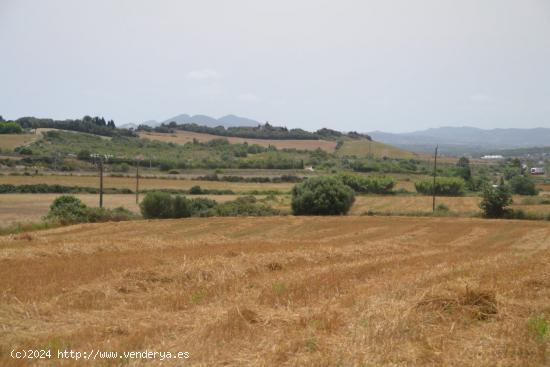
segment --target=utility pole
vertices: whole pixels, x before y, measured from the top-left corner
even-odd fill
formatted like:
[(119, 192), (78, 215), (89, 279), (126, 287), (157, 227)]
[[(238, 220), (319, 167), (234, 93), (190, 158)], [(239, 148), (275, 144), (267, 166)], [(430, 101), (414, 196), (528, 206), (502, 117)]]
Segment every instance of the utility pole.
[(433, 181), (433, 186), (432, 188), (433, 198), (432, 207), (434, 213), (435, 211), (436, 191), (436, 185), (437, 163), (438, 145), (436, 145), (434, 157), (434, 162)]
[(94, 153), (95, 154), (90, 154), (90, 156), (93, 160), (97, 159), (100, 172), (100, 190), (99, 195), (100, 193), (99, 202), (99, 207), (102, 208), (103, 206), (103, 190), (104, 192), (103, 185), (104, 161), (107, 161), (112, 155), (105, 154), (105, 155)]
[(99, 161), (100, 173), (100, 190), (99, 207), (102, 208), (103, 206), (103, 161), (100, 157)]
[(140, 161), (136, 160), (136, 187), (135, 191), (136, 195), (136, 204), (139, 204), (139, 162)]

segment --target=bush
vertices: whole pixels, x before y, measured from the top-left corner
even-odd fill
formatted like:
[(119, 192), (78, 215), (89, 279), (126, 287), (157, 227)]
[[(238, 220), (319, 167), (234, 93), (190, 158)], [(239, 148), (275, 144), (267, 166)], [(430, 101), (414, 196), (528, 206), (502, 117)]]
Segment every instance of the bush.
[(128, 220), (136, 218), (136, 215), (124, 208), (120, 207), (113, 209), (109, 209), (94, 207), (88, 207), (79, 199), (73, 196), (67, 195), (63, 195), (56, 198), (51, 205), (49, 212), (44, 219), (48, 222), (56, 222), (63, 225), (78, 223), (89, 223), (109, 221), (119, 221)]
[(189, 189), (189, 194), (192, 195), (198, 195), (203, 194), (203, 191), (200, 186), (196, 185)]
[(192, 213), (191, 212), (190, 206), (188, 201), (185, 197), (177, 195), (172, 200), (172, 217), (175, 218), (179, 218), (190, 217)]
[(192, 216), (197, 217), (207, 217), (216, 215), (215, 209), (217, 206), (217, 202), (211, 199), (205, 198), (194, 198), (189, 200), (189, 205)]
[(127, 163), (123, 162), (124, 163), (112, 165), (112, 171), (115, 172), (119, 172), (126, 173), (130, 171), (130, 167)]
[(436, 206), (436, 211), (439, 212), (449, 212), (450, 210), (448, 206), (442, 203), (441, 203)]
[(15, 148), (15, 151), (20, 154), (25, 155), (32, 155), (33, 153), (33, 151), (28, 147), (17, 147), (19, 148)]
[(341, 182), (350, 187), (357, 193), (387, 194), (393, 193), (393, 189), (395, 185), (395, 180), (390, 177), (367, 177), (345, 173), (342, 173), (336, 176)]
[(198, 217), (223, 216), (257, 216), (276, 215), (280, 212), (264, 203), (258, 203), (254, 196), (240, 197), (235, 200), (220, 204), (213, 200), (204, 198), (200, 198), (188, 199), (179, 195), (172, 197), (169, 193), (163, 192), (150, 192), (145, 197), (140, 205), (143, 217), (148, 218), (181, 218), (193, 216)]
[(171, 195), (167, 193), (163, 192), (148, 192), (145, 196), (140, 204), (140, 208), (143, 218), (170, 218), (173, 216), (172, 199)]
[(346, 214), (353, 204), (355, 197), (354, 191), (348, 186), (344, 184), (339, 180), (333, 177), (316, 177), (309, 179), (302, 183), (295, 185), (292, 191), (292, 210), (295, 215), (339, 215)]
[(535, 184), (534, 180), (532, 178), (518, 175), (512, 178), (509, 183), (512, 191), (514, 194), (523, 195), (538, 195), (538, 191)]
[(233, 201), (220, 204), (217, 206), (216, 213), (219, 216), (265, 216), (278, 215), (279, 211), (264, 203), (258, 203), (256, 198), (253, 196), (243, 196), (245, 197), (240, 197)]
[[(465, 183), (462, 178), (452, 177), (437, 177), (436, 180), (435, 190), (435, 194), (439, 196), (460, 196), (464, 194), (464, 187)], [(433, 179), (424, 179), (416, 182), (415, 184), (416, 192), (427, 195), (433, 195)]]
[(16, 122), (0, 122), (0, 134), (18, 134), (22, 133), (22, 129), (20, 125)]
[(67, 224), (83, 222), (88, 222), (88, 207), (79, 199), (73, 196), (67, 195), (63, 195), (56, 198), (50, 206), (46, 219), (60, 222), (62, 224)]
[(507, 186), (501, 185), (495, 188), (487, 184), (483, 190), (482, 200), (479, 206), (483, 211), (483, 216), (490, 218), (500, 218), (504, 216), (509, 210), (506, 208), (513, 202), (511, 193)]

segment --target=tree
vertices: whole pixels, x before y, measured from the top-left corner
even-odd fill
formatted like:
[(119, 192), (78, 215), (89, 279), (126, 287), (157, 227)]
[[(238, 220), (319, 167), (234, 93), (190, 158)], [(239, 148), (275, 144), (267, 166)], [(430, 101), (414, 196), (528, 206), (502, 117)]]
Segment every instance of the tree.
[(171, 218), (173, 215), (172, 199), (170, 194), (162, 192), (148, 192), (140, 204), (140, 209), (142, 214), (144, 218)]
[(191, 208), (189, 202), (185, 197), (178, 195), (172, 199), (172, 217), (175, 218), (181, 218), (190, 217), (192, 213), (191, 212)]
[(292, 191), (292, 210), (294, 215), (339, 215), (346, 214), (353, 204), (355, 197), (354, 191), (339, 180), (333, 177), (316, 177), (305, 180), (305, 182), (295, 185)]
[[(454, 177), (437, 177), (435, 187), (435, 191), (436, 195), (441, 196), (460, 196), (464, 194), (464, 189), (465, 183), (462, 178)], [(415, 182), (415, 187), (417, 192), (427, 195), (433, 195), (434, 188), (433, 179), (422, 179)]]
[(458, 176), (462, 177), (465, 181), (469, 181), (470, 180), (472, 176), (471, 172), (470, 163), (469, 159), (466, 157), (461, 157), (458, 161), (456, 165), (457, 167), (457, 172)]
[(0, 134), (18, 134), (22, 133), (22, 129), (20, 125), (16, 122), (0, 122)]
[(507, 161), (503, 171), (504, 171), (504, 179), (509, 180), (518, 175), (521, 175), (522, 171), (522, 168), (521, 163), (519, 159), (515, 158), (508, 161)]
[(538, 195), (538, 191), (535, 183), (533, 179), (529, 177), (523, 176), (518, 175), (513, 177), (510, 181), (510, 186), (514, 194), (523, 195)]
[(47, 220), (53, 220), (65, 224), (83, 222), (87, 221), (88, 212), (89, 208), (79, 199), (76, 197), (68, 195), (62, 195), (57, 197), (50, 206), (48, 215), (46, 217)]
[(479, 206), (483, 211), (484, 216), (490, 218), (500, 218), (504, 216), (508, 210), (507, 207), (513, 203), (512, 195), (509, 189), (506, 185), (499, 185), (498, 187), (494, 187), (490, 185), (486, 185), (483, 190), (482, 200)]
[(91, 159), (90, 158), (91, 153), (89, 150), (83, 149), (78, 152), (77, 157), (80, 160), (86, 161)]

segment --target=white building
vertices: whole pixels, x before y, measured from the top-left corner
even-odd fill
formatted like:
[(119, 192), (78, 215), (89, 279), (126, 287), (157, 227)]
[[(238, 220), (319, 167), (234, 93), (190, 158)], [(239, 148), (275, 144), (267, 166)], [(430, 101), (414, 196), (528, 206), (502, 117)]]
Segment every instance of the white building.
[(484, 155), (486, 156), (482, 156), (481, 159), (492, 160), (502, 159), (505, 158), (501, 155)]
[(544, 167), (532, 167), (530, 171), (532, 175), (543, 175), (545, 174), (545, 170)]

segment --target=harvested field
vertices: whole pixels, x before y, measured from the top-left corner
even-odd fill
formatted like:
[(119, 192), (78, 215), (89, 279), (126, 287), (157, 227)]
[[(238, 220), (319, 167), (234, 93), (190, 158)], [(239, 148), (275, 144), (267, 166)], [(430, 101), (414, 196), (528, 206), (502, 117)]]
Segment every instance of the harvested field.
[[(293, 183), (249, 183), (233, 182), (211, 181), (200, 181), (185, 179), (140, 178), (140, 190), (146, 190), (166, 188), (167, 189), (188, 189), (193, 186), (198, 185), (205, 189), (229, 189), (238, 192), (244, 192), (254, 190), (273, 190), (288, 191), (293, 187)], [(29, 184), (58, 184), (68, 186), (93, 187), (99, 187), (99, 178), (96, 176), (81, 176), (77, 175), (69, 176), (56, 176), (52, 175), (36, 176), (8, 176), (0, 176), (0, 184), (12, 184), (16, 185)], [(135, 178), (129, 177), (116, 177), (104, 176), (104, 187), (113, 188), (122, 188), (135, 189)]]
[[(428, 196), (419, 196), (362, 196), (356, 197), (356, 202), (351, 210), (351, 214), (362, 214), (370, 210), (377, 212), (392, 213), (419, 212), (432, 212), (432, 197)], [(436, 197), (436, 204), (445, 204), (452, 211), (465, 214), (479, 212), (480, 197), (468, 197)]]
[(0, 134), (0, 148), (5, 149), (13, 149), (20, 146), (26, 145), (36, 140), (39, 136), (35, 134)]
[[(63, 194), (6, 194), (0, 196), (0, 227), (7, 226), (12, 224), (29, 222), (31, 223), (38, 222), (48, 213), (49, 207), (55, 198)], [(104, 194), (104, 206), (107, 208), (114, 208), (122, 206), (136, 213), (140, 212), (139, 206), (135, 202), (135, 194)], [(89, 206), (99, 206), (99, 196), (96, 194), (73, 194)], [(194, 195), (189, 198), (200, 197), (209, 198), (221, 203), (235, 199), (239, 197), (238, 195)], [(281, 204), (270, 202), (274, 207), (281, 209), (289, 209), (289, 204), (284, 202)], [(266, 196), (260, 196), (255, 197), (261, 199)], [(142, 193), (140, 199), (144, 198)]]
[[(70, 226), (46, 231), (0, 237), (1, 284), (0, 321), (0, 365), (20, 366), (6, 353), (13, 348), (69, 348), (78, 351), (123, 351), (142, 350), (190, 352), (185, 364), (207, 366), (367, 366), (542, 366), (548, 362), (548, 318), (550, 314), (550, 226), (543, 222), (440, 218), (368, 217), (273, 217), (269, 218), (220, 218), (127, 222)], [(180, 361), (130, 360), (125, 365), (181, 365)], [(101, 360), (93, 365), (120, 366), (119, 360)], [(80, 366), (82, 361), (65, 360), (61, 365)], [(44, 361), (43, 365), (61, 364), (57, 361)]]
[(254, 139), (235, 137), (227, 137), (209, 134), (199, 133), (184, 131), (179, 131), (173, 134), (159, 133), (151, 133), (145, 132), (139, 133), (140, 138), (143, 138), (153, 140), (159, 140), (165, 142), (170, 142), (178, 144), (184, 144), (188, 142), (192, 142), (194, 138), (200, 142), (207, 142), (216, 139), (225, 139), (234, 144), (247, 142), (250, 145), (256, 144), (267, 148), (270, 145), (277, 147), (277, 149), (315, 150), (319, 148), (328, 152), (333, 152), (337, 143), (336, 141), (318, 140), (289, 140), (267, 139)]
[[(2, 194), (0, 198), (0, 227), (7, 226), (15, 223), (38, 222), (48, 211), (50, 205), (59, 194)], [(432, 213), (432, 198), (427, 196), (376, 196), (357, 196), (355, 202), (350, 211), (349, 215), (360, 215), (365, 214), (369, 211), (385, 214)], [(437, 197), (436, 204), (445, 204), (450, 211), (464, 216), (473, 215), (480, 212), (479, 205), (480, 197)], [(139, 207), (135, 202), (135, 194), (104, 194), (104, 207), (111, 208), (122, 206), (139, 214)], [(521, 209), (527, 212), (546, 214), (550, 212), (550, 205), (520, 205), (522, 198), (516, 196), (515, 201), (519, 205), (511, 205), (515, 209)], [(275, 200), (267, 203), (285, 212), (290, 212), (290, 205), (291, 199), (289, 195), (278, 195)], [(86, 204), (92, 206), (98, 206), (98, 194), (74, 194)], [(234, 200), (241, 195), (191, 195), (187, 197), (206, 197), (221, 202)], [(266, 195), (255, 195), (258, 199), (262, 199)], [(142, 193), (139, 198), (144, 198)]]

